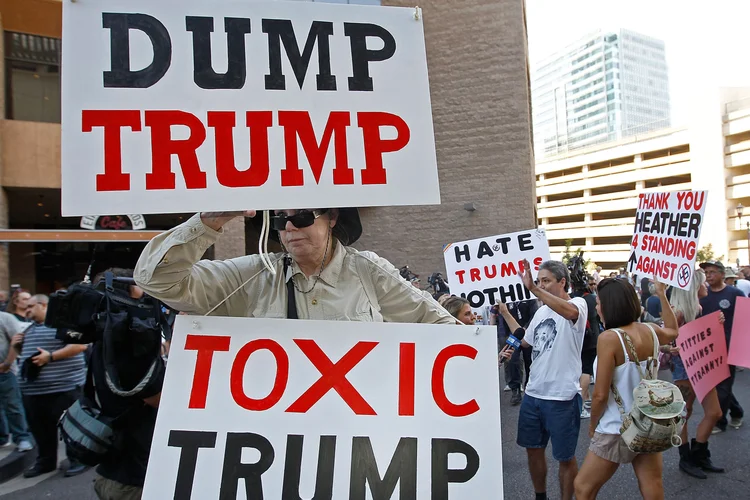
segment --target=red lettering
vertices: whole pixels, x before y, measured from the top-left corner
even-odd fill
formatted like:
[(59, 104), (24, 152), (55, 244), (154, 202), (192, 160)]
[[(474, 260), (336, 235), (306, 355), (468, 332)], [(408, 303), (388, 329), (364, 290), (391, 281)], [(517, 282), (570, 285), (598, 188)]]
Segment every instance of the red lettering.
[(488, 279), (490, 279), (494, 278), (497, 274), (497, 269), (494, 263), (491, 267), (492, 271), (490, 271), (490, 267), (486, 266), (484, 268), (485, 274)]
[[(146, 190), (175, 189), (175, 175), (172, 171), (171, 160), (171, 155), (177, 155), (187, 189), (202, 189), (207, 187), (205, 172), (201, 171), (196, 152), (197, 148), (205, 141), (206, 132), (200, 120), (191, 113), (171, 110), (167, 111), (145, 111), (145, 125), (151, 128), (152, 166), (152, 172), (146, 175)], [(171, 139), (171, 126), (184, 126), (189, 128), (189, 138), (182, 140)]]
[(400, 343), (399, 371), (399, 416), (414, 416), (415, 394), (415, 343)]
[[(238, 405), (245, 409), (253, 411), (264, 411), (273, 407), (282, 397), (287, 385), (289, 373), (289, 358), (283, 348), (275, 341), (268, 339), (257, 339), (246, 344), (239, 350), (232, 366), (230, 376), (230, 389), (233, 398)], [(277, 367), (273, 388), (267, 396), (261, 399), (250, 398), (245, 394), (243, 381), (245, 368), (250, 356), (255, 352), (263, 349), (268, 350), (275, 358)]]
[(515, 265), (512, 261), (508, 263), (501, 263), (501, 272), (500, 270), (501, 277), (503, 277), (517, 274), (516, 270)]
[(126, 191), (130, 189), (130, 174), (122, 172), (121, 127), (128, 127), (135, 131), (141, 131), (140, 111), (136, 110), (82, 110), (82, 132), (91, 132), (94, 127), (104, 127), (104, 174), (96, 174), (96, 191)]
[(543, 262), (543, 258), (541, 257), (536, 257), (535, 259), (534, 257), (533, 263), (535, 267), (536, 272), (537, 271), (539, 270), (539, 265), (540, 267)]
[(186, 336), (185, 350), (197, 350), (196, 362), (189, 402), (189, 409), (204, 409), (206, 405), (208, 386), (214, 351), (229, 351), (230, 345), (230, 336), (216, 336), (194, 335), (190, 334)]
[(233, 135), (233, 129), (235, 125), (235, 113), (228, 111), (209, 111), (207, 115), (208, 126), (214, 128), (215, 142), (216, 173), (218, 182), (222, 185), (228, 187), (254, 187), (263, 185), (269, 177), (269, 162), (268, 129), (273, 123), (273, 115), (271, 111), (246, 112), (246, 125), (249, 129), (250, 139), (250, 167), (244, 170), (237, 170), (235, 162)]
[(337, 362), (333, 363), (313, 340), (307, 340), (295, 339), (294, 341), (301, 350), (321, 373), (321, 377), (285, 411), (293, 413), (305, 413), (331, 389), (335, 390), (348, 406), (358, 415), (376, 415), (375, 411), (363, 398), (346, 378), (346, 374), (377, 346), (378, 342), (370, 342), (360, 341)]
[(464, 357), (474, 360), (477, 354), (477, 350), (470, 346), (463, 344), (454, 344), (443, 349), (437, 356), (434, 363), (432, 373), (432, 382), (431, 380), (433, 398), (440, 409), (447, 415), (455, 417), (461, 417), (471, 415), (479, 410), (479, 406), (475, 399), (459, 405), (452, 403), (446, 396), (444, 383), (446, 363), (452, 358), (457, 357)]
[(462, 284), (464, 283), (464, 278), (465, 270), (459, 270), (455, 272), (455, 273), (459, 280), (459, 283)]
[[(393, 114), (380, 112), (357, 112), (358, 127), (362, 128), (364, 145), (365, 167), (361, 174), (363, 185), (386, 184), (386, 172), (383, 166), (383, 153), (399, 151), (407, 145), (410, 139), (410, 129), (404, 120), (398, 116)], [(380, 129), (384, 126), (390, 126), (396, 128), (396, 139), (381, 139)]]
[(346, 129), (350, 124), (349, 112), (334, 111), (330, 113), (320, 144), (317, 143), (311, 120), (308, 112), (300, 111), (279, 111), (279, 125), (284, 127), (284, 137), (286, 161), (285, 169), (281, 173), (281, 186), (304, 186), (303, 173), (299, 166), (297, 143), (298, 136), (316, 182), (319, 183), (323, 167), (332, 138), (334, 138), (335, 166), (333, 173), (333, 184), (338, 185), (354, 184), (354, 173), (348, 164), (346, 137)]
[(470, 271), (470, 277), (472, 282), (479, 281), (481, 281), (480, 272), (481, 271), (477, 268), (471, 268)]

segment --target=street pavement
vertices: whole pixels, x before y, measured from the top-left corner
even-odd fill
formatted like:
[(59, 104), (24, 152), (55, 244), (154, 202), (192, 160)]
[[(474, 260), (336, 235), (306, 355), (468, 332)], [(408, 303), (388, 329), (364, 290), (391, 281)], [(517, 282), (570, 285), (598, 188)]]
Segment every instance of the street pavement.
[[(724, 499), (750, 499), (750, 421), (738, 430), (730, 428), (724, 433), (710, 437), (710, 446), (714, 463), (727, 469), (727, 473), (711, 475), (707, 480), (694, 479), (680, 472), (678, 468), (678, 454), (676, 448), (664, 454), (664, 472), (665, 498), (682, 500), (719, 498)], [(41, 481), (27, 480), (19, 477), (0, 485), (0, 500), (96, 500), (92, 485), (95, 474), (90, 471), (76, 478), (64, 478), (61, 472), (51, 474)], [(503, 473), (505, 499), (534, 499), (534, 494), (528, 472), (525, 451), (515, 444), (518, 408), (509, 406), (510, 393), (502, 393)], [(599, 497), (608, 500), (629, 500), (640, 497), (636, 479), (631, 466), (623, 465), (601, 491)], [(750, 369), (737, 374), (734, 392), (741, 404), (750, 410)], [(557, 477), (557, 463), (551, 458), (551, 449), (548, 448), (548, 494), (551, 499), (560, 499)], [(585, 456), (588, 446), (588, 421), (582, 421), (577, 456), (580, 464)], [(695, 429), (702, 416), (702, 408), (696, 405), (689, 427), (691, 436), (695, 436)], [(505, 385), (501, 374), (501, 388)], [(472, 500), (493, 500), (489, 498)]]

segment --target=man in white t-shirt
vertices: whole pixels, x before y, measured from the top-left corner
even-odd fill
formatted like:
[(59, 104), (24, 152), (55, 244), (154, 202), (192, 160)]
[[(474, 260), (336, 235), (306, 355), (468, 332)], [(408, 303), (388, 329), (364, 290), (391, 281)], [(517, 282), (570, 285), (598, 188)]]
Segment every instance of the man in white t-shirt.
[(546, 446), (551, 438), (554, 458), (559, 462), (561, 495), (562, 500), (572, 499), (574, 491), (574, 481), (578, 471), (575, 455), (579, 432), (582, 403), (579, 380), (582, 372), (581, 354), (587, 319), (587, 303), (582, 297), (571, 299), (567, 292), (570, 280), (568, 268), (560, 261), (546, 261), (539, 267), (538, 286), (532, 279), (529, 262), (525, 261), (524, 285), (543, 303), (524, 332), (504, 306), (500, 305), (500, 311), (516, 337), (523, 336), (522, 346), (532, 346), (532, 362), (530, 376), (519, 413), (517, 444), (527, 449), (529, 468), (537, 500), (546, 500), (546, 480), (547, 466), (545, 456)]

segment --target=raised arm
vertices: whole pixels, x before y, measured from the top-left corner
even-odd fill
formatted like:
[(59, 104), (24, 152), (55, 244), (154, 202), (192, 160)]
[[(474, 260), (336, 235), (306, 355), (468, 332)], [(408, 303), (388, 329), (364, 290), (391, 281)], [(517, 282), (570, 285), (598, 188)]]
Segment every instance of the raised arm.
[[(222, 231), (214, 219), (208, 221), (213, 227), (203, 222), (198, 213), (184, 223), (152, 239), (146, 246), (139, 259), (134, 272), (135, 283), (150, 295), (164, 302), (176, 310), (196, 314), (205, 314), (241, 285), (242, 277), (236, 264), (232, 261), (199, 261), (207, 249), (217, 241)], [(229, 315), (233, 301), (228, 301), (215, 311), (217, 315)]]
[(679, 324), (674, 311), (666, 295), (667, 286), (654, 278), (655, 292), (660, 301), (662, 312), (662, 319), (664, 323), (663, 327), (655, 324), (651, 324), (658, 338), (660, 345), (664, 345), (668, 344), (677, 338), (679, 331)]
[(577, 322), (579, 315), (579, 310), (577, 306), (562, 298), (549, 293), (536, 285), (531, 274), (531, 266), (528, 260), (524, 260), (524, 267), (523, 282), (527, 289), (531, 292), (553, 311), (563, 317), (573, 322)]

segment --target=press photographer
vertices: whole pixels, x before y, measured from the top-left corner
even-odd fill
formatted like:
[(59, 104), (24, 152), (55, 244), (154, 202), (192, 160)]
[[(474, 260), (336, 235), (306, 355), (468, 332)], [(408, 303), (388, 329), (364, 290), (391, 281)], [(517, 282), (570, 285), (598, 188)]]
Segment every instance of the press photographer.
[[(165, 370), (161, 352), (162, 338), (167, 322), (160, 303), (148, 296), (132, 282), (132, 270), (113, 268), (97, 275), (93, 286), (79, 283), (53, 299), (56, 316), (49, 321), (68, 342), (92, 342), (88, 374), (81, 399), (70, 408), (60, 424), (69, 454), (90, 465), (98, 465), (95, 491), (101, 500), (128, 500), (141, 498)], [(89, 440), (87, 434), (96, 434), (97, 440)]]

